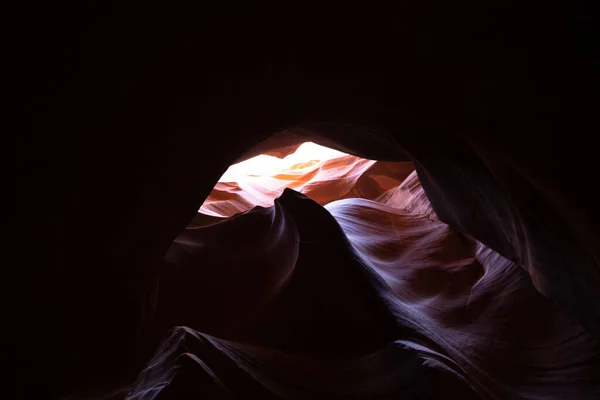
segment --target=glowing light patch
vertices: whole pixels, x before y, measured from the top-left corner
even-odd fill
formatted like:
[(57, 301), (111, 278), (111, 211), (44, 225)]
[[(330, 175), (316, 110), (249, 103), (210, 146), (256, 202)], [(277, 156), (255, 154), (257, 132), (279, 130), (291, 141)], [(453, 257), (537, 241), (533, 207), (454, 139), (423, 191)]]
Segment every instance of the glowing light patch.
[(233, 165), (222, 175), (218, 182), (230, 183), (233, 182), (242, 183), (249, 180), (253, 177), (270, 176), (288, 172), (300, 172), (302, 169), (310, 167), (317, 163), (345, 156), (348, 154), (310, 142), (305, 142), (293, 153), (281, 159), (273, 156), (265, 155), (260, 155)]

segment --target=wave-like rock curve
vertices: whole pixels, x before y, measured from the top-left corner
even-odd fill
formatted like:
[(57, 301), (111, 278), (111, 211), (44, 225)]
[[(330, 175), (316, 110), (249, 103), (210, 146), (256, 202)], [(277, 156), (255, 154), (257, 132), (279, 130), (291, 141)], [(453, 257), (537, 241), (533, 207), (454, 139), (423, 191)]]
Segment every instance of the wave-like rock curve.
[[(208, 222), (192, 224), (176, 240), (168, 254), (169, 268), (164, 274), (156, 322), (162, 332), (176, 324), (137, 381), (127, 399), (182, 398), (201, 394), (216, 398), (417, 398), (447, 397), (499, 399), (594, 399), (600, 391), (600, 344), (562, 310), (536, 290), (525, 270), (473, 239), (438, 221), (414, 171), (395, 187), (380, 190), (373, 200), (350, 198), (329, 202), (324, 206), (297, 191), (286, 189), (270, 208), (259, 206), (227, 218), (215, 218)], [(341, 180), (351, 190), (357, 179)]]

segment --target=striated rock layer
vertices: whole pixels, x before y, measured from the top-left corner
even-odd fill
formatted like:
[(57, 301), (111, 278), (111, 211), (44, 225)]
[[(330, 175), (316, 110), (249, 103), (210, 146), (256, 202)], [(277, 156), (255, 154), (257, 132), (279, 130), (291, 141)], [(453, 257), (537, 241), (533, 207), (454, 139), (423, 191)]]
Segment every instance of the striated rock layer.
[[(211, 220), (198, 218), (176, 239), (167, 256), (170, 265), (165, 268), (153, 330), (167, 333), (152, 362), (142, 371), (127, 399), (227, 398), (276, 398), (297, 399), (320, 398), (424, 399), (429, 398), (540, 399), (595, 399), (600, 391), (600, 343), (556, 305), (538, 293), (525, 270), (472, 238), (457, 232), (436, 218), (411, 163), (380, 163), (334, 152), (300, 168), (287, 156), (287, 170), (279, 163), (277, 175), (245, 169), (252, 181), (244, 183), (245, 174), (225, 174), (221, 181), (238, 179), (236, 191), (223, 198), (224, 184), (219, 182), (200, 210), (213, 214)], [(263, 205), (244, 210), (259, 193)], [(361, 185), (370, 186), (371, 199), (351, 197), (366, 192)], [(271, 198), (286, 183), (306, 194), (287, 188), (275, 199)], [(374, 191), (372, 181), (385, 182)], [(316, 192), (318, 201), (305, 196)], [(343, 198), (331, 202), (337, 192)]]

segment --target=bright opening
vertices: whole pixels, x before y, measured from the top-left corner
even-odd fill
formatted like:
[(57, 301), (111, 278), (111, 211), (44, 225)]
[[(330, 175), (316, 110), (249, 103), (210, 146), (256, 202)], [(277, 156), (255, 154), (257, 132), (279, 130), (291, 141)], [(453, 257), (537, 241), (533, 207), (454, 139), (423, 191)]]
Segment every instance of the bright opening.
[(287, 188), (293, 189), (324, 205), (336, 200), (352, 197), (375, 200), (401, 184), (415, 168), (410, 162), (383, 162), (365, 159), (351, 155), (310, 142), (306, 142), (299, 145), (294, 152), (282, 158), (263, 154), (233, 165), (224, 173), (200, 209), (200, 213), (215, 217), (228, 217), (251, 209), (256, 206), (268, 207), (273, 205), (273, 201)]

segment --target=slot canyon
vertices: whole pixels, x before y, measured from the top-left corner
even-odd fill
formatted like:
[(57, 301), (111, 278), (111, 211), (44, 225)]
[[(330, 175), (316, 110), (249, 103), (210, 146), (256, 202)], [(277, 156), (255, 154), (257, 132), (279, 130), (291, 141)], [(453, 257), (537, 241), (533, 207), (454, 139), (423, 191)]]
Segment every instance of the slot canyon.
[(600, 400), (600, 226), (597, 146), (599, 95), (595, 15), (586, 2), (491, 2), (401, 1), (394, 5), (232, 4), (114, 6), (92, 2), (75, 5), (7, 6), (6, 50), (10, 128), (8, 194), (14, 201), (8, 212), (4, 314), (4, 360), (9, 372), (2, 398), (79, 400), (228, 399), (377, 399)]

